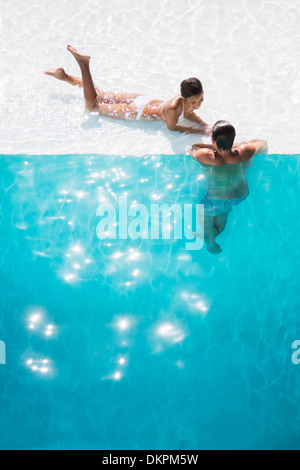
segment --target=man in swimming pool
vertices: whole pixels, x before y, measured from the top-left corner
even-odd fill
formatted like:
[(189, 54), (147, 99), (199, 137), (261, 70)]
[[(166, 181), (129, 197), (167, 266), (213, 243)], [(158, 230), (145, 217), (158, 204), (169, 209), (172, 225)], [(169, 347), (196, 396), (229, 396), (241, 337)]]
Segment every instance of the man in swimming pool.
[(234, 145), (234, 141), (236, 133), (234, 127), (226, 121), (219, 121), (213, 126), (212, 133), (212, 145), (199, 144), (193, 145), (190, 149), (190, 155), (200, 163), (208, 181), (208, 190), (205, 198), (201, 200), (201, 204), (204, 204), (204, 238), (208, 251), (215, 255), (222, 251), (221, 247), (215, 242), (216, 237), (222, 233), (226, 226), (228, 215), (233, 206), (237, 205), (248, 197), (249, 191), (246, 175), (248, 169), (252, 162), (252, 157), (258, 154), (267, 153), (267, 142), (263, 140), (253, 140), (248, 142), (244, 142)]
[[(165, 102), (157, 99), (152, 99), (144, 95), (129, 93), (118, 94), (110, 92), (101, 91), (94, 86), (89, 66), (90, 56), (80, 54), (74, 47), (68, 45), (68, 49), (72, 54), (78, 63), (82, 74), (82, 79), (67, 75), (63, 68), (53, 69), (48, 69), (44, 73), (71, 84), (84, 88), (84, 96), (87, 110), (116, 119), (151, 121), (156, 120), (166, 121), (167, 126), (170, 130), (188, 133), (198, 133), (206, 135), (211, 135), (211, 127), (198, 117), (194, 111), (200, 108), (204, 100), (204, 94), (201, 82), (197, 78), (192, 78), (185, 80), (181, 83), (181, 94)], [(197, 128), (183, 126), (179, 122), (186, 118), (202, 127)]]

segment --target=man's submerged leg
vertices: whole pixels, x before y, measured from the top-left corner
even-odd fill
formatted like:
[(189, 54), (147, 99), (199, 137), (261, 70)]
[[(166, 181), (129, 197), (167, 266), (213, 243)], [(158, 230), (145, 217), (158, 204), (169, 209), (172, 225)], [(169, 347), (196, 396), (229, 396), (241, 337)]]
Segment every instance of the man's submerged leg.
[(213, 254), (218, 254), (223, 251), (220, 246), (216, 241), (216, 237), (222, 233), (226, 225), (229, 212), (223, 213), (216, 216), (208, 215), (204, 215), (204, 237), (207, 248), (208, 251)]

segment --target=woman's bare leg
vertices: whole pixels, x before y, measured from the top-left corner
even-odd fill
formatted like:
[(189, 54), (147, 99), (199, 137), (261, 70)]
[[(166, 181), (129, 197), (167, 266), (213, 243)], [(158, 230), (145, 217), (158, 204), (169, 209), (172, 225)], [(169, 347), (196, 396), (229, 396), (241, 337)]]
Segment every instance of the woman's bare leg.
[[(104, 103), (110, 104), (117, 103), (129, 103), (133, 101), (138, 95), (133, 93), (127, 93), (117, 94), (112, 92), (108, 92), (102, 91), (95, 87), (97, 94), (97, 101)], [(70, 75), (67, 74), (63, 68), (51, 68), (44, 71), (44, 74), (48, 75), (75, 86), (82, 88), (83, 86), (83, 82), (81, 78)]]
[(89, 64), (91, 57), (87, 55), (82, 55), (73, 47), (68, 44), (67, 48), (71, 53), (74, 57), (78, 64), (81, 70), (83, 86), (84, 96), (86, 104), (86, 108), (91, 111), (95, 110), (95, 106), (97, 101), (97, 92), (93, 82), (89, 67)]
[[(70, 84), (79, 88), (83, 88), (83, 82), (81, 78), (70, 75), (67, 74), (63, 68), (51, 68), (44, 71), (44, 74), (48, 75)], [(111, 92), (107, 92), (101, 91), (96, 87), (97, 95), (97, 101), (105, 103), (124, 102), (118, 100), (118, 95)]]
[(123, 103), (115, 103), (114, 100), (109, 104), (99, 103), (98, 94), (93, 82), (89, 67), (90, 56), (80, 54), (74, 47), (68, 45), (67, 47), (76, 60), (81, 70), (85, 102), (86, 102), (86, 110), (98, 112), (100, 115), (112, 117), (116, 119), (134, 119), (137, 113), (136, 106), (132, 109), (130, 105), (134, 98), (132, 96), (130, 102), (127, 101)]
[[(97, 94), (97, 101), (101, 103), (113, 104), (122, 103), (129, 104), (139, 95), (132, 93), (127, 93), (117, 94), (112, 92), (108, 92), (102, 91), (95, 87)], [(83, 82), (81, 78), (70, 75), (67, 74), (64, 69), (60, 67), (56, 69), (55, 68), (51, 68), (44, 71), (45, 74), (53, 77), (77, 87), (82, 88), (83, 86)]]
[(114, 103), (110, 104), (97, 102), (93, 111), (96, 111), (99, 115), (108, 117), (116, 119), (129, 120), (136, 120), (137, 110), (132, 108), (130, 104), (122, 103)]
[(48, 69), (49, 70), (44, 71), (45, 74), (53, 77), (66, 82), (72, 85), (77, 86), (81, 88), (83, 87), (83, 84), (82, 79), (67, 74), (64, 69), (60, 67), (56, 69), (52, 68)]

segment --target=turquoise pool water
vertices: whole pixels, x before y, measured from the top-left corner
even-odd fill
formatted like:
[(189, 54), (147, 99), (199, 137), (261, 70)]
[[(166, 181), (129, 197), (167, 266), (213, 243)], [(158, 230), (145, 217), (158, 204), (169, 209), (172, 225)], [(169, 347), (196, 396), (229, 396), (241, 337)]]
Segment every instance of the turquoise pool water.
[(6, 345), (6, 365), (0, 365), (0, 448), (8, 449), (300, 449), (300, 366), (292, 364), (292, 342), (300, 338), (299, 301), (299, 155), (273, 155), (257, 157), (248, 171), (249, 197), (229, 213), (227, 226), (218, 239), (223, 253), (212, 255), (205, 249), (185, 250), (185, 240), (131, 240), (100, 240), (96, 232), (99, 219), (97, 209), (103, 200), (115, 204), (119, 196), (126, 195), (131, 203), (197, 204), (205, 194), (207, 182), (198, 164), (187, 156), (148, 155), (142, 158), (98, 155), (35, 156), (23, 155), (1, 155), (0, 162), (0, 338)]

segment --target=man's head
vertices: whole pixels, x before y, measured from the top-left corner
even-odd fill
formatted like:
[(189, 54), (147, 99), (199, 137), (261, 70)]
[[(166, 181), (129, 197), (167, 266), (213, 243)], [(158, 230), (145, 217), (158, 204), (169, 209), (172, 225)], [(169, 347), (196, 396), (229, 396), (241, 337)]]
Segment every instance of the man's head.
[(235, 128), (228, 122), (223, 120), (219, 120), (221, 121), (216, 122), (212, 130), (212, 141), (216, 148), (221, 151), (230, 151), (233, 145), (236, 134)]
[(195, 109), (199, 109), (204, 100), (204, 94), (202, 85), (200, 81), (196, 78), (192, 77), (183, 81), (180, 86), (181, 96)]

